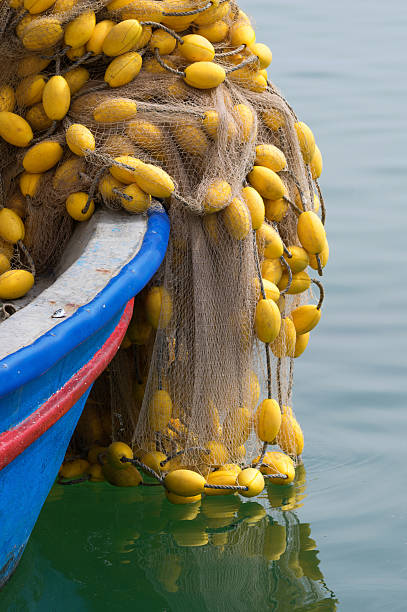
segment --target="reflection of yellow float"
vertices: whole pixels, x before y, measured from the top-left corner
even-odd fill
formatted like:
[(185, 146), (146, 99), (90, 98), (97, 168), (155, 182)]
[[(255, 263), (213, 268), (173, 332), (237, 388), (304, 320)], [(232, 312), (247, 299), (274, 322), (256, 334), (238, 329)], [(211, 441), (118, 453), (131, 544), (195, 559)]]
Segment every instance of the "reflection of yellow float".
[[(222, 585), (230, 608), (267, 609), (268, 596), (271, 588), (277, 611), (315, 605), (315, 608), (335, 612), (337, 603), (335, 596), (324, 584), (316, 544), (311, 535), (310, 524), (300, 524), (293, 511), (283, 511), (279, 508), (268, 512), (266, 507), (256, 501), (242, 501), (235, 495), (222, 497), (205, 497), (201, 505), (200, 513), (195, 520), (186, 524), (180, 521), (170, 528), (170, 538), (162, 537), (161, 542), (164, 552), (156, 550), (158, 567), (163, 567), (162, 559), (174, 559), (175, 568), (168, 567), (168, 581), (160, 570), (156, 571), (154, 567), (155, 561), (150, 561), (149, 579), (154, 581), (164, 596), (173, 594), (175, 586), (171, 579), (174, 572), (179, 599), (169, 600), (176, 607), (187, 601), (193, 606), (196, 600), (209, 609), (216, 609), (215, 593), (219, 598), (218, 585)], [(305, 483), (304, 475), (290, 487), (270, 487), (271, 492), (293, 489), (295, 495), (302, 495)], [(255, 595), (249, 586), (256, 584)], [(195, 574), (193, 567), (199, 568)]]
[[(65, 574), (73, 583), (81, 579), (90, 585), (96, 579), (99, 587), (95, 600), (102, 609), (102, 595), (108, 604), (117, 598), (117, 591), (111, 592), (109, 577), (113, 569), (120, 571), (121, 583), (120, 589), (123, 594), (136, 587), (139, 593), (145, 588), (153, 590), (164, 600), (161, 607), (183, 610), (187, 603), (194, 609), (217, 609), (226, 602), (232, 610), (246, 609), (268, 610), (272, 591), (276, 610), (307, 609), (334, 611), (337, 605), (335, 595), (325, 587), (323, 556), (308, 523), (300, 523), (294, 509), (299, 502), (294, 500), (305, 494), (305, 476), (297, 468), (297, 477), (291, 486), (267, 486), (268, 499), (264, 495), (249, 501), (238, 495), (218, 496), (204, 496), (201, 503), (180, 506), (171, 504), (165, 499), (159, 487), (140, 487), (118, 491), (105, 484), (93, 487), (93, 493), (99, 497), (98, 512), (86, 512), (89, 495), (79, 495), (69, 487), (54, 487), (39, 527), (42, 532), (41, 542), (34, 540), (40, 562), (45, 557), (59, 573)], [(62, 505), (72, 508), (62, 528), (71, 535), (65, 541), (66, 555), (60, 556), (46, 536), (50, 529), (61, 534), (60, 515)], [(292, 509), (284, 510), (278, 502), (279, 497), (288, 496), (292, 493)], [(194, 512), (195, 518), (178, 514), (179, 509)], [(89, 538), (84, 541), (83, 532), (89, 531)], [(76, 564), (71, 564), (72, 554), (78, 560)], [(137, 574), (137, 586), (133, 583)]]

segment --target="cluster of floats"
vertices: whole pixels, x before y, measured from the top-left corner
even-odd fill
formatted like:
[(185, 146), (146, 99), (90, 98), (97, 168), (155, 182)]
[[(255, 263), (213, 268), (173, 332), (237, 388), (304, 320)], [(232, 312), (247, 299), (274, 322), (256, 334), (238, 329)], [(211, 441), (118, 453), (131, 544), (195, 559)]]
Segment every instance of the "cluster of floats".
[[(233, 241), (254, 240), (258, 259), (257, 298), (252, 326), (269, 359), (271, 350), (278, 359), (298, 357), (306, 348), (310, 332), (320, 321), (323, 296), (322, 284), (305, 272), (308, 265), (321, 275), (330, 254), (324, 227), (325, 211), (317, 180), (322, 170), (322, 157), (309, 127), (296, 119), (292, 124), (312, 192), (308, 199), (289, 167), (283, 148), (256, 139), (257, 120), (269, 130), (271, 140), (278, 137), (286, 119), (282, 112), (270, 107), (260, 114), (244, 103), (234, 104), (226, 89), (229, 83), (257, 96), (271, 89), (266, 70), (271, 61), (271, 50), (257, 41), (248, 17), (231, 1), (144, 0), (83, 3), (72, 0), (10, 0), (2, 5), (1, 55), (12, 59), (10, 71), (5, 60), (0, 85), (0, 142), (3, 159), (0, 213), (0, 296), (3, 321), (0, 326), (0, 504), (0, 585), (6, 581), (17, 565), (45, 499), (59, 470), (61, 483), (78, 480), (103, 481), (124, 487), (156, 484), (163, 487), (168, 501), (195, 509), (212, 496), (228, 496), (231, 504), (239, 505), (236, 494), (251, 498), (263, 492), (266, 478), (284, 487), (292, 483), (303, 447), (303, 435), (291, 408), (271, 398), (271, 391), (255, 410), (240, 413), (232, 454), (219, 436), (199, 448), (199, 468), (183, 464), (183, 422), (174, 415), (171, 397), (164, 388), (157, 388), (146, 410), (152, 435), (167, 433), (173, 440), (168, 448), (137, 449), (117, 439), (104, 446), (96, 434), (81, 458), (63, 458), (93, 384), (122, 345), (124, 351), (130, 339), (125, 334), (132, 319), (134, 298), (152, 278), (164, 258), (169, 237), (169, 220), (163, 209), (175, 202), (189, 208), (188, 195), (178, 190), (179, 177), (171, 175), (169, 156), (157, 154), (167, 136), (153, 113), (148, 119), (148, 111), (155, 101), (137, 101), (138, 79), (169, 76), (165, 94), (185, 103), (192, 91), (208, 109), (184, 130), (182, 125), (172, 130), (172, 143), (185, 154), (202, 160), (224, 130), (224, 115), (213, 108), (212, 97), (217, 88), (224, 88), (223, 104), (231, 107), (226, 139), (252, 147), (252, 166), (237, 190), (225, 177), (213, 178), (199, 202), (207, 238), (215, 242), (218, 223)], [(46, 284), (36, 268), (36, 248), (45, 239), (37, 220), (44, 198), (62, 202), (61, 215), (71, 223), (61, 261)], [(170, 294), (164, 286), (150, 288), (145, 301), (147, 323), (154, 329), (165, 328), (174, 310)], [(318, 305), (298, 303), (287, 315), (284, 298), (307, 293), (313, 281), (322, 292)], [(262, 443), (262, 451), (254, 459), (246, 459), (245, 443), (253, 432)], [(285, 219), (295, 219), (294, 242), (286, 245), (283, 239)], [(257, 405), (261, 388), (255, 376), (251, 380)], [(269, 444), (279, 443), (280, 450), (270, 451)]]

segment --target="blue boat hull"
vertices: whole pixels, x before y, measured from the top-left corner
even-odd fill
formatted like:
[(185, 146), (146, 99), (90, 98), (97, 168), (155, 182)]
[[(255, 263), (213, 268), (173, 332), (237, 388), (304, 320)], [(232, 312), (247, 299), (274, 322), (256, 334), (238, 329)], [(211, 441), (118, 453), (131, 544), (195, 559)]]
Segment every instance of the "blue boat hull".
[(33, 443), (1, 472), (0, 520), (1, 524), (0, 563), (0, 589), (9, 578), (17, 566), (37, 519), (43, 504), (51, 488), (64, 457), (67, 446), (80, 416), (90, 390), (90, 388), (55, 425)]
[(74, 430), (94, 381), (113, 357), (118, 348), (130, 321), (134, 296), (145, 286), (159, 266), (165, 254), (169, 232), (169, 223), (165, 213), (153, 213), (149, 218), (147, 230), (140, 251), (106, 286), (92, 301), (32, 344), (0, 361), (0, 589), (9, 578), (17, 566), (45, 500), (54, 482)]

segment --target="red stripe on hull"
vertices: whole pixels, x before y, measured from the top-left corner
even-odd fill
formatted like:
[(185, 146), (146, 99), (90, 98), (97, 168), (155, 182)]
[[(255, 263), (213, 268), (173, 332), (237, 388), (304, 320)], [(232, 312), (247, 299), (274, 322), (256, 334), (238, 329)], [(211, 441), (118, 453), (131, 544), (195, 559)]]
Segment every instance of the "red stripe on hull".
[(64, 386), (53, 395), (38, 409), (18, 425), (12, 429), (0, 434), (0, 471), (5, 467), (64, 416), (80, 398), (111, 361), (118, 349), (126, 332), (132, 315), (134, 299), (131, 299), (127, 304), (119, 323), (100, 349), (95, 354), (92, 359), (88, 362), (66, 382)]

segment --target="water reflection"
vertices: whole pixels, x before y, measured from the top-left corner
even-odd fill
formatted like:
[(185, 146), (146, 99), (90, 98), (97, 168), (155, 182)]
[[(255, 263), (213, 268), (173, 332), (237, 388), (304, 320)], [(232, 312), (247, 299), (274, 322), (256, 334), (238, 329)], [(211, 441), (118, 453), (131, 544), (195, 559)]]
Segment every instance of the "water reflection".
[(298, 473), (295, 483), (289, 487), (270, 486), (262, 497), (255, 501), (244, 501), (236, 495), (208, 497), (195, 504), (184, 506), (172, 506), (164, 497), (161, 489), (147, 488), (123, 490), (104, 485), (54, 488), (42, 514), (29, 547), (15, 578), (6, 588), (2, 610), (11, 611), (12, 596), (19, 590), (19, 611), (29, 610), (35, 592), (36, 610), (49, 610), (49, 584), (52, 579), (52, 592), (64, 592), (64, 600), (58, 610), (115, 610), (127, 602), (136, 601), (150, 610), (224, 611), (271, 610), (278, 612), (336, 611), (336, 598), (324, 582), (316, 543), (311, 536), (311, 525), (300, 522), (295, 511), (300, 506), (305, 495), (305, 472), (302, 468)]

